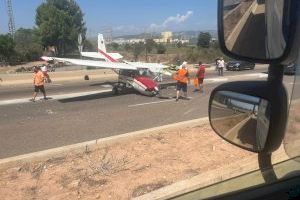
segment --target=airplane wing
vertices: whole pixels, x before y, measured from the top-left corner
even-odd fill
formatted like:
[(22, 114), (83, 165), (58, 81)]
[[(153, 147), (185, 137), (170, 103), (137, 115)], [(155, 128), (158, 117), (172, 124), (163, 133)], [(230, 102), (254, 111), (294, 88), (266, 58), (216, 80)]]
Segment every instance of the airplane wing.
[[(81, 52), (81, 54), (83, 57), (92, 58), (102, 59), (106, 60), (107, 58), (103, 55), (98, 52)], [(118, 60), (124, 57), (118, 53), (107, 53), (109, 56), (116, 60)]]
[(139, 69), (137, 67), (130, 64), (124, 63), (117, 63), (101, 61), (86, 60), (78, 59), (61, 58), (53, 57), (44, 57), (46, 56), (40, 58), (46, 61), (50, 61), (53, 60), (65, 63), (73, 64), (74, 65), (87, 66), (99, 68), (116, 69), (123, 69), (131, 70), (135, 70)]
[(135, 62), (127, 62), (126, 60), (126, 63), (136, 67), (139, 68), (157, 69), (165, 69), (169, 68), (169, 66), (157, 63), (151, 63)]
[(166, 75), (170, 76), (173, 74), (171, 73), (167, 71), (166, 71), (169, 67), (169, 66), (157, 63), (151, 63), (135, 62), (127, 62), (125, 63), (129, 64), (138, 68), (145, 69), (145, 68), (150, 70), (151, 72), (156, 73), (162, 73)]
[(117, 53), (108, 53), (108, 55), (117, 60), (124, 58), (123, 57), (121, 54)]

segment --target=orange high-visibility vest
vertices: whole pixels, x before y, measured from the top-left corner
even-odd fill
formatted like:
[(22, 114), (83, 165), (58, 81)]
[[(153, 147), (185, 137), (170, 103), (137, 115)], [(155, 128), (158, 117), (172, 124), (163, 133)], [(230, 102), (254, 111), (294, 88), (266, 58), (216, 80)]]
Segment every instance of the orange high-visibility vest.
[(188, 71), (185, 69), (181, 69), (175, 74), (174, 78), (175, 80), (180, 82), (183, 83), (188, 83), (188, 76), (187, 78)]
[(39, 70), (36, 74), (35, 72), (33, 76), (34, 81), (34, 85), (36, 86), (40, 86), (44, 85), (44, 79), (45, 81), (44, 77), (45, 78), (43, 73), (41, 73), (43, 72)]

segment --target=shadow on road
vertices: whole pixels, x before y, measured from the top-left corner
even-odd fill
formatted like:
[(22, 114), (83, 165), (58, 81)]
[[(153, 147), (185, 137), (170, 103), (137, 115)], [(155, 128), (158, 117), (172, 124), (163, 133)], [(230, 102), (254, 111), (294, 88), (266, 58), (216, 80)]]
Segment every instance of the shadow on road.
[[(114, 97), (119, 96), (114, 94), (110, 91), (108, 92), (107, 92), (96, 94), (89, 95), (77, 97), (67, 98), (68, 99), (59, 100), (59, 102), (64, 103), (68, 103), (84, 101), (88, 101), (101, 99)], [(129, 91), (123, 94), (119, 94), (121, 95), (125, 95), (137, 93), (134, 91)]]
[(112, 81), (108, 81), (99, 83), (90, 84), (91, 87), (98, 86), (102, 86), (111, 85), (112, 86), (118, 82)]

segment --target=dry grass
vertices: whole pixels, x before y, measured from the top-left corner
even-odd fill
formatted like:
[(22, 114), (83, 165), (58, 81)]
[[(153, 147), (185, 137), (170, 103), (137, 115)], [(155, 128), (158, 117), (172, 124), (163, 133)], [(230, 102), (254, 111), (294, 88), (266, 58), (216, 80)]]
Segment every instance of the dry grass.
[(251, 154), (223, 141), (213, 132), (208, 124), (205, 125), (176, 129), (169, 131), (162, 131), (139, 138), (132, 139), (101, 147), (94, 151), (89, 151), (79, 154), (71, 154), (67, 156), (49, 160), (45, 162), (25, 163), (23, 165), (0, 171), (0, 196), (4, 199), (86, 199), (130, 199), (184, 179), (190, 178), (206, 171), (233, 163), (251, 155)]

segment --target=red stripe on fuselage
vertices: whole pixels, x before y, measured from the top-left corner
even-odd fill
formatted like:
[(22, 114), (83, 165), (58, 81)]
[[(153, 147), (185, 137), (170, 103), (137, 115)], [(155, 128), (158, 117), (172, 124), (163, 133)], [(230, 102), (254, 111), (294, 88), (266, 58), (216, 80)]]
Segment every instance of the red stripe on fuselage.
[(139, 77), (135, 77), (135, 80), (139, 82), (145, 86), (147, 88), (145, 89), (154, 90), (158, 87), (157, 83), (153, 80), (147, 77), (141, 76), (137, 76)]
[(99, 49), (98, 48), (98, 52), (103, 55), (110, 61), (115, 63), (118, 62), (118, 61), (113, 58), (106, 53)]

